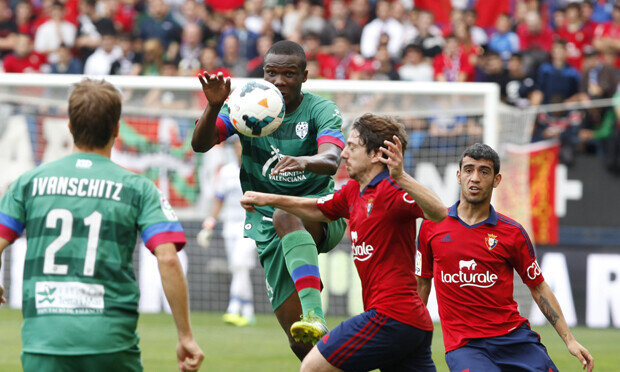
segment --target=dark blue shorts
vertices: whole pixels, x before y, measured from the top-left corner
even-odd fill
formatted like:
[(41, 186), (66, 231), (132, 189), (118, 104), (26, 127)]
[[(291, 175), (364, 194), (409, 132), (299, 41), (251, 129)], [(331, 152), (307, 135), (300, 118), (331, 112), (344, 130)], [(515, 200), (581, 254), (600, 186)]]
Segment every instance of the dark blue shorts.
[(425, 331), (400, 322), (372, 309), (343, 322), (332, 330), (317, 343), (318, 349), (330, 364), (345, 371), (367, 371), (379, 368), (382, 372), (391, 371), (409, 371), (432, 372), (436, 371), (431, 355), (432, 331)]
[(451, 372), (473, 371), (498, 372), (504, 371), (543, 372), (558, 372), (557, 368), (549, 356), (545, 347), (540, 341), (540, 337), (536, 332), (531, 331), (528, 323), (525, 323), (507, 335), (470, 340), (464, 347), (446, 353), (445, 358)]

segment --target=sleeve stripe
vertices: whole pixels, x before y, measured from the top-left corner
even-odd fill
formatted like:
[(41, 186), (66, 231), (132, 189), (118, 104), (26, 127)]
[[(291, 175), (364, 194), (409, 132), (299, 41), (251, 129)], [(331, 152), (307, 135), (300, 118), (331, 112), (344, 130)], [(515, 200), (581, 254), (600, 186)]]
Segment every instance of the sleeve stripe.
[(0, 224), (14, 231), (18, 236), (22, 233), (24, 228), (24, 224), (12, 217), (3, 213), (0, 213)]
[(183, 228), (179, 222), (159, 222), (161, 223), (156, 223), (148, 227), (142, 232), (141, 237), (145, 245), (155, 235), (167, 232), (178, 232), (183, 233)]
[(11, 243), (13, 243), (20, 235), (12, 229), (4, 225), (0, 225), (0, 237), (5, 239)]
[(525, 241), (531, 258), (535, 258), (536, 256), (534, 248), (529, 236), (523, 226), (517, 222), (506, 218), (503, 216), (499, 216), (498, 219), (508, 224), (516, 227), (519, 228), (519, 229), (523, 236)]
[(223, 193), (215, 193), (214, 197), (221, 201), (225, 200), (225, 194)]
[[(317, 138), (317, 142), (320, 144), (326, 141), (337, 144), (341, 144), (341, 147), (344, 148), (344, 144), (345, 140), (343, 135), (340, 131), (332, 130), (325, 130), (318, 134)], [(328, 140), (329, 136), (330, 137), (332, 138)], [(328, 138), (323, 138), (323, 137), (327, 137)]]
[(342, 149), (344, 149), (344, 142), (339, 139), (335, 137), (327, 136), (323, 136), (319, 138), (317, 138), (317, 143), (319, 146), (324, 143), (331, 143), (337, 146)]
[(220, 113), (216, 120), (216, 124), (218, 131), (218, 143), (222, 142), (235, 133), (234, 127), (228, 115)]
[(179, 251), (184, 247), (186, 243), (186, 239), (184, 233), (181, 231), (168, 231), (160, 233), (153, 235), (146, 243), (145, 241), (145, 245), (153, 254), (155, 248), (161, 244), (170, 243), (174, 243), (177, 251)]

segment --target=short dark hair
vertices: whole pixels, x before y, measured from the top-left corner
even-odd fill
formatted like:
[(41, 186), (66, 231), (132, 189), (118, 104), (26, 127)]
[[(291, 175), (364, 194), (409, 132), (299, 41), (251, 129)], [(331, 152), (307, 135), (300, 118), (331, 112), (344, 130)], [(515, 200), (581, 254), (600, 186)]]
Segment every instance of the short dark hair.
[(299, 57), (301, 61), (301, 66), (302, 71), (306, 69), (306, 56), (304, 51), (302, 47), (298, 44), (292, 41), (286, 40), (282, 40), (273, 44), (270, 48), (265, 55), (265, 57), (270, 54), (281, 55), (290, 55)]
[(404, 126), (393, 117), (381, 115), (376, 115), (368, 113), (356, 118), (351, 128), (358, 131), (361, 144), (365, 146), (367, 154), (374, 150), (379, 152), (379, 148), (384, 146), (384, 141), (387, 140), (393, 143), (393, 136), (396, 135), (402, 143), (403, 153), (407, 147), (407, 135)]
[(74, 86), (69, 98), (69, 108), (68, 108), (71, 130), (75, 145), (78, 147), (88, 149), (99, 149), (103, 148), (108, 144), (114, 133), (119, 122), (121, 110), (121, 93), (111, 84), (103, 80), (85, 79), (74, 85)]
[(463, 152), (459, 161), (459, 169), (462, 169), (463, 158), (468, 157), (478, 160), (483, 159), (492, 161), (493, 165), (494, 175), (498, 174), (500, 170), (500, 159), (498, 153), (489, 146), (485, 144), (477, 143), (470, 146)]

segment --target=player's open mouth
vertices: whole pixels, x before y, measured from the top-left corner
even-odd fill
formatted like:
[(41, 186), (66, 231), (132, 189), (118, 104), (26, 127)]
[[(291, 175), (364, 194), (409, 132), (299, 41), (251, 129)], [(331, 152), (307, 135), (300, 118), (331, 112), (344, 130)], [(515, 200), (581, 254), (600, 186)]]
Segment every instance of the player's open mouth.
[(477, 187), (470, 187), (469, 190), (471, 193), (477, 193), (481, 191), (481, 189)]

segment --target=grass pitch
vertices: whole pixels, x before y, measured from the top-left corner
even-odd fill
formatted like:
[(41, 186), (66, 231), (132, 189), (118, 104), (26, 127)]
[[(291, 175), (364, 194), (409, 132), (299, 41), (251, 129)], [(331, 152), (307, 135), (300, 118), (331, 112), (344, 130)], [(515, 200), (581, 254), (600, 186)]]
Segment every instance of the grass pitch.
[[(206, 355), (202, 370), (207, 371), (241, 372), (294, 371), (299, 370), (299, 363), (288, 348), (286, 340), (274, 315), (258, 315), (256, 325), (244, 328), (229, 326), (221, 322), (221, 313), (193, 312), (192, 323), (196, 337)], [(171, 316), (163, 314), (142, 314), (139, 322), (140, 344), (145, 371), (176, 371), (175, 355), (176, 333)], [(579, 327), (572, 330), (577, 339), (593, 353), (595, 360), (595, 371), (617, 371), (620, 364), (620, 355), (618, 347), (620, 343), (620, 331), (616, 329), (590, 329)], [(21, 351), (20, 328), (22, 319), (21, 312), (2, 307), (0, 311), (0, 344), (2, 348), (0, 355), (0, 372), (13, 372), (21, 370), (19, 356)], [(578, 360), (570, 355), (553, 328), (547, 326), (534, 329), (542, 335), (542, 340), (560, 371), (580, 371)], [(437, 324), (434, 335), (433, 346), (433, 355), (438, 371), (448, 371), (443, 356), (444, 352), (440, 328)], [(328, 316), (328, 325), (332, 328), (344, 319)]]

